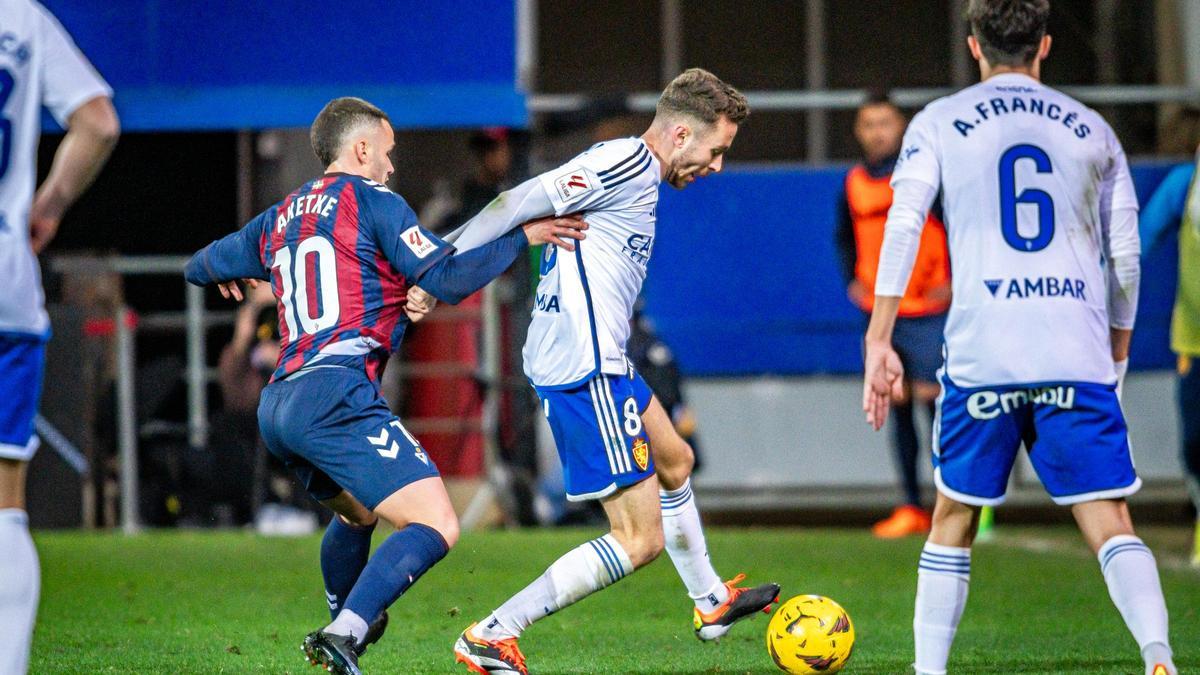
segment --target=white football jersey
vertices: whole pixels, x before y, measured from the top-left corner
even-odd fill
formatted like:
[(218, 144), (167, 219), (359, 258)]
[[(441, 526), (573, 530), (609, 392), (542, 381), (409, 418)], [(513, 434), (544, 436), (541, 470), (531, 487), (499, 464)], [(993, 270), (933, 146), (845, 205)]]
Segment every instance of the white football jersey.
[(579, 385), (597, 373), (625, 374), (629, 371), (625, 353), (634, 303), (641, 289), (654, 241), (658, 190), (661, 179), (659, 161), (640, 138), (626, 138), (598, 144), (557, 169), (538, 176), (558, 215), (582, 213), (589, 226), (584, 241), (575, 241), (576, 250), (572, 253), (547, 244), (544, 249), (535, 306), (523, 354), (526, 375), (539, 388), (568, 388)]
[[(1114, 383), (1116, 378), (1111, 354), (1104, 261), (1107, 255), (1138, 255), (1138, 250), (1107, 252), (1102, 212), (1138, 207), (1124, 152), (1112, 129), (1096, 112), (1064, 94), (1022, 74), (1002, 74), (935, 101), (912, 119), (891, 184), (914, 179), (941, 190), (953, 275), (953, 301), (945, 329), (947, 374), (959, 387), (1054, 382)], [(902, 289), (877, 289), (883, 295), (902, 294)]]
[(96, 97), (112, 95), (111, 90), (75, 45), (60, 23), (41, 5), (30, 0), (0, 0), (0, 169), (0, 288), (0, 333), (46, 335), (49, 324), (44, 308), (39, 269), (30, 245), (28, 217), (35, 186), (37, 150), (41, 127), (41, 109), (43, 104), (64, 128), (68, 118), (79, 106)]

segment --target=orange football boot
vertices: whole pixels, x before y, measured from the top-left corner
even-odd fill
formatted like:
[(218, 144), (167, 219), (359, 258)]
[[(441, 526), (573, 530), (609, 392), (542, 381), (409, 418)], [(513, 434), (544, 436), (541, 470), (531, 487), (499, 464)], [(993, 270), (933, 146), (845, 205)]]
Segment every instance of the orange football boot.
[(778, 601), (780, 588), (778, 584), (770, 583), (751, 588), (736, 586), (745, 579), (745, 574), (739, 574), (723, 584), (728, 588), (729, 597), (723, 604), (709, 612), (703, 612), (698, 608), (694, 608), (693, 622), (696, 636), (703, 641), (715, 640), (725, 635), (736, 622), (761, 611), (769, 614), (773, 603)]
[(875, 537), (886, 539), (900, 538), (911, 535), (928, 533), (931, 527), (931, 514), (917, 505), (906, 504), (895, 509), (889, 517), (876, 523), (871, 530)]
[(475, 637), (471, 632), (476, 624), (472, 623), (460, 636), (454, 645), (455, 661), (464, 664), (469, 672), (485, 675), (494, 673), (506, 675), (528, 675), (525, 658), (518, 646), (516, 638), (491, 641)]

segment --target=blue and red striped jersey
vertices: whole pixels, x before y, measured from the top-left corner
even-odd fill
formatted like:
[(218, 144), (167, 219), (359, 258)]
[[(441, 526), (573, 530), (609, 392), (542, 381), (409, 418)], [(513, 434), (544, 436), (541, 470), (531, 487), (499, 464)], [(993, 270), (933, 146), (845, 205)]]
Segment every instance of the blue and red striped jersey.
[(271, 380), (280, 379), (318, 361), (339, 364), (364, 363), (370, 377), (376, 378), (387, 355), (398, 346), (408, 322), (404, 309), (408, 288), (436, 264), (454, 252), (454, 248), (423, 229), (406, 201), (383, 185), (359, 176), (332, 173), (308, 182), (250, 221), (244, 228), (208, 246), (197, 255), (210, 280), (253, 278), (269, 280), (277, 302), (281, 340), (280, 358)]

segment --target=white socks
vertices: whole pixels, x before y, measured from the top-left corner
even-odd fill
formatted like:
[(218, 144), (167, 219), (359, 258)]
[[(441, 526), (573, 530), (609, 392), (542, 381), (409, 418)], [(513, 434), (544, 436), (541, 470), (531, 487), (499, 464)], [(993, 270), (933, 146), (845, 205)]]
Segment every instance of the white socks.
[(354, 612), (347, 609), (342, 609), (332, 623), (325, 627), (324, 632), (343, 636), (348, 635), (354, 637), (356, 641), (361, 642), (365, 636), (368, 629), (368, 623)]
[[(1140, 648), (1149, 675), (1156, 663), (1167, 666), (1170, 675), (1176, 674), (1168, 641), (1168, 619), (1154, 556), (1137, 536), (1119, 535), (1107, 540), (1097, 554), (1111, 597)], [(945, 673), (950, 648), (967, 599), (970, 568), (970, 549), (942, 546), (927, 542), (920, 557), (914, 628), (916, 655), (914, 666), (919, 675), (940, 675)]]
[(632, 572), (634, 567), (626, 552), (610, 533), (573, 549), (554, 562), (541, 576), (476, 625), (473, 630), (474, 636), (486, 640), (497, 640), (518, 637), (531, 623), (572, 604), (592, 593), (610, 585)]
[(1175, 673), (1168, 641), (1168, 616), (1153, 554), (1138, 537), (1131, 535), (1116, 535), (1102, 545), (1098, 553), (1101, 570), (1107, 585), (1111, 599), (1118, 609), (1140, 649), (1149, 674), (1157, 662), (1169, 667), (1171, 675)]
[(915, 658), (914, 667), (918, 675), (944, 675), (946, 666), (951, 646), (967, 600), (970, 570), (970, 549), (945, 546), (926, 542), (919, 561), (917, 594), (914, 617)]
[(28, 530), (26, 512), (20, 509), (0, 509), (0, 550), (5, 551), (0, 557), (0, 673), (24, 675), (28, 666), (29, 649), (38, 602), (40, 585), (40, 575), (37, 554)]
[(728, 590), (711, 565), (699, 515), (688, 479), (683, 486), (675, 490), (660, 489), (660, 500), (666, 550), (697, 608), (705, 612), (711, 611), (728, 600)]

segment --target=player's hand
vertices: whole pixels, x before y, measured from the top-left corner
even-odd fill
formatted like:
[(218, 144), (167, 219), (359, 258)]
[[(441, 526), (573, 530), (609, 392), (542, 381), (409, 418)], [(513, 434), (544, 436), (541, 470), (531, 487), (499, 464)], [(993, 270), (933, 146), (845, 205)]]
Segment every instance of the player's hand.
[[(232, 298), (238, 302), (243, 301), (244, 297), (236, 279), (226, 282), (218, 283), (217, 286), (223, 297), (226, 299)], [(251, 288), (257, 288), (258, 284), (258, 279), (245, 279), (241, 281)]]
[(418, 322), (431, 312), (436, 305), (437, 299), (417, 286), (413, 286), (408, 291), (405, 312), (411, 322), (414, 323)]
[(898, 355), (889, 343), (875, 342), (866, 342), (866, 350), (863, 401), (863, 410), (866, 416), (866, 422), (877, 431), (882, 428), (887, 418), (892, 398), (901, 399), (903, 396), (903, 367)]
[(35, 254), (40, 254), (53, 239), (56, 234), (65, 211), (52, 196), (43, 191), (39, 191), (35, 196), (29, 215), (30, 242)]
[(589, 227), (580, 214), (573, 214), (568, 216), (558, 217), (549, 217), (531, 221), (522, 226), (530, 246), (534, 246), (549, 243), (560, 247), (568, 251), (574, 251), (574, 245), (568, 240), (583, 240), (587, 236), (582, 232)]

